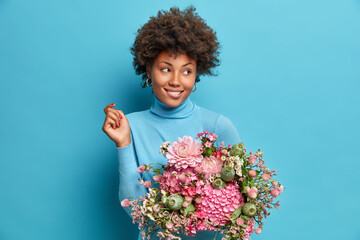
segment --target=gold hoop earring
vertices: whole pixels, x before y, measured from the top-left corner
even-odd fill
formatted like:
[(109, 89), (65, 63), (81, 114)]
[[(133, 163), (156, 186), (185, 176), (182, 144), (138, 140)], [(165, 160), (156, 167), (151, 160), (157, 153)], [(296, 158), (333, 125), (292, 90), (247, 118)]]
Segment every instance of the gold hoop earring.
[(195, 88), (195, 89), (191, 91), (194, 92), (198, 89), (197, 88), (196, 84), (194, 84)]
[(147, 87), (151, 87), (152, 85), (151, 81), (150, 83), (148, 82), (152, 79), (148, 77), (146, 80), (146, 85)]

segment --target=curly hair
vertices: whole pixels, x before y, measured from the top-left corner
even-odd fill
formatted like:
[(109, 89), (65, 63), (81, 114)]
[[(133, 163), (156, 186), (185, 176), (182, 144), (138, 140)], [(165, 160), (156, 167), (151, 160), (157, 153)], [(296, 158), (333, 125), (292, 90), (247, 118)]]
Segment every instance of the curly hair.
[(171, 54), (181, 53), (186, 54), (191, 58), (195, 60), (197, 64), (197, 73), (196, 82), (200, 81), (199, 75), (215, 75), (212, 69), (219, 65), (219, 43), (217, 39), (215, 31), (207, 25), (203, 19), (194, 11), (197, 9), (191, 6), (182, 11), (174, 7), (167, 11), (159, 11), (156, 17), (153, 17), (138, 30), (134, 44), (131, 48), (131, 52), (134, 56), (133, 61), (133, 65), (137, 74), (143, 77), (142, 88), (146, 87), (145, 79), (147, 79), (146, 68), (152, 65), (153, 61), (161, 51), (166, 50)]

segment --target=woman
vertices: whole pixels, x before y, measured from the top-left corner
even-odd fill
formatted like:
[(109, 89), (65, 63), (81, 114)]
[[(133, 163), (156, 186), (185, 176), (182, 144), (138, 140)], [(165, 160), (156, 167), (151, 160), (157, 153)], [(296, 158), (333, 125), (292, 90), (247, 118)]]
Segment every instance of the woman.
[[(196, 83), (201, 75), (213, 75), (212, 69), (218, 65), (218, 43), (214, 31), (195, 12), (195, 8), (190, 7), (181, 12), (178, 8), (172, 8), (168, 11), (160, 11), (156, 17), (152, 17), (145, 25), (140, 28), (134, 44), (131, 50), (134, 57), (134, 65), (137, 74), (142, 75), (143, 81), (143, 87), (152, 87), (154, 95), (154, 103), (149, 110), (129, 114), (125, 116), (123, 112), (114, 108), (115, 104), (110, 104), (105, 107), (106, 118), (102, 129), (116, 144), (119, 163), (119, 201), (129, 197), (137, 198), (147, 193), (146, 188), (138, 183), (139, 174), (136, 169), (141, 165), (155, 162), (166, 163), (166, 159), (159, 154), (159, 146), (165, 141), (175, 141), (179, 137), (186, 135), (194, 137), (204, 130), (215, 133), (219, 136), (218, 142), (224, 141), (226, 145), (241, 142), (238, 134), (232, 123), (226, 117), (198, 106), (190, 98), (191, 93), (196, 91)], [(215, 233), (210, 231), (199, 232), (195, 237), (182, 236), (182, 239), (214, 239)], [(152, 175), (146, 175), (144, 180), (152, 180)], [(218, 239), (222, 238), (219, 233)], [(130, 209), (126, 209), (128, 214)], [(215, 93), (212, 97), (216, 97)]]

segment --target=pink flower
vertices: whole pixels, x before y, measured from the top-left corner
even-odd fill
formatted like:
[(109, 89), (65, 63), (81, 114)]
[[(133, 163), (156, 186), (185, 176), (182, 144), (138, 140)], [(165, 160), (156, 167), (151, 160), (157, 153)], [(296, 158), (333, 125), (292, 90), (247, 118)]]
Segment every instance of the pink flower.
[(196, 194), (196, 190), (195, 187), (189, 187), (188, 190), (189, 196), (194, 196)]
[(281, 194), (282, 193), (284, 188), (282, 184), (279, 188), (276, 189), (280, 192), (278, 193)]
[(278, 183), (275, 179), (272, 183), (273, 187), (275, 187), (279, 184)]
[(209, 137), (209, 140), (213, 142), (217, 140), (217, 138), (218, 138), (216, 134), (211, 134), (210, 132), (208, 139)]
[(185, 196), (185, 201), (191, 203), (193, 199), (193, 197), (191, 196)]
[(247, 186), (246, 185), (245, 189), (249, 197), (253, 199), (257, 197), (257, 191), (258, 191), (256, 187), (252, 187), (251, 189)]
[(207, 141), (205, 144), (206, 147), (211, 148), (212, 146), (212, 142)]
[(237, 218), (236, 221), (237, 225), (241, 226), (242, 225), (244, 224), (244, 220), (241, 218)]
[(162, 190), (165, 190), (172, 194), (178, 193), (182, 191), (182, 186), (177, 177), (178, 175), (175, 174), (175, 177), (172, 173), (174, 172), (174, 168), (170, 168), (163, 172), (163, 175), (160, 182), (160, 187), (158, 187)]
[(183, 174), (181, 174), (178, 176), (178, 180), (183, 183), (186, 181), (187, 177), (186, 178), (185, 174), (181, 173)]
[(183, 138), (178, 138), (178, 142), (173, 142), (173, 144), (168, 147), (168, 152), (166, 156), (168, 159), (168, 163), (170, 167), (174, 166), (176, 170), (178, 170), (185, 169), (189, 167), (193, 167), (193, 168), (197, 166), (201, 163), (203, 157), (200, 150), (201, 149), (201, 145), (197, 140), (193, 140), (192, 138), (188, 136), (184, 136)]
[(251, 165), (253, 165), (256, 161), (256, 157), (253, 155), (252, 154), (249, 158), (249, 160), (248, 160)]
[(146, 167), (143, 165), (142, 165), (138, 167), (137, 170), (138, 173), (143, 173), (144, 172)]
[(153, 207), (154, 212), (157, 213), (160, 211), (159, 206), (159, 204), (155, 204)]
[(226, 187), (221, 189), (213, 189), (210, 183), (205, 185), (201, 194), (202, 195), (202, 199), (201, 203), (195, 205), (195, 207), (198, 212), (204, 212), (209, 219), (209, 220), (214, 221), (216, 225), (223, 225), (231, 221), (224, 215), (230, 215), (240, 206), (244, 206), (244, 196), (240, 193), (238, 185), (233, 184), (229, 182)]
[(221, 173), (223, 163), (221, 159), (217, 158), (214, 156), (209, 156), (204, 158), (201, 164), (202, 170), (203, 168), (203, 173), (205, 173), (205, 177), (207, 180), (210, 176), (211, 175), (219, 173)]
[(272, 195), (275, 199), (279, 194), (279, 191), (276, 189), (271, 189), (271, 197)]
[(151, 186), (151, 182), (150, 181), (146, 181), (145, 180), (144, 185), (146, 188), (150, 188)]
[(203, 231), (206, 230), (206, 225), (202, 224), (202, 222), (200, 221), (198, 221), (197, 228), (199, 231)]
[(198, 166), (194, 168), (194, 172), (197, 173), (198, 173), (202, 172), (202, 168), (199, 166)]
[(270, 179), (270, 175), (265, 173), (262, 175), (262, 179), (265, 181), (268, 181)]
[(156, 182), (160, 182), (162, 178), (162, 175), (155, 175), (154, 177), (153, 175), (153, 180)]
[(201, 201), (201, 197), (198, 197), (194, 199), (195, 203), (197, 203), (197, 204), (201, 203), (202, 199)]
[(196, 228), (191, 225), (190, 226), (189, 224), (188, 229), (190, 233), (190, 236), (194, 236), (196, 233)]
[(144, 170), (149, 171), (150, 171), (150, 168), (148, 167)]
[(145, 181), (141, 180), (140, 179), (139, 184), (143, 185), (145, 183), (143, 182)]
[(194, 196), (196, 193), (196, 188), (194, 187), (186, 187), (182, 189), (182, 195), (187, 196)]
[(130, 203), (128, 199), (125, 199), (121, 201), (121, 206), (124, 207), (129, 207), (130, 205)]
[(182, 205), (185, 209), (187, 207), (191, 204), (189, 202), (185, 201), (184, 201)]
[(255, 231), (256, 234), (260, 234), (262, 232), (262, 228), (256, 228)]
[(206, 214), (202, 211), (197, 211), (196, 213), (198, 218), (201, 219), (205, 218), (206, 216)]
[(255, 177), (256, 175), (256, 171), (254, 170), (250, 170), (249, 173), (250, 178), (251, 177)]
[(170, 222), (166, 222), (166, 228), (170, 230), (172, 229), (174, 224)]

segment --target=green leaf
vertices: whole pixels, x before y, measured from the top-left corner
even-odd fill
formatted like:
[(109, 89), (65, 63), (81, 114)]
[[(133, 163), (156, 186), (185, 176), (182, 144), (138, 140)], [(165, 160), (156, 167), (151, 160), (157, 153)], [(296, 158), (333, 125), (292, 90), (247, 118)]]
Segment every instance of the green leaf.
[(234, 219), (238, 218), (241, 213), (242, 207), (243, 206), (240, 206), (232, 213), (231, 218)]

